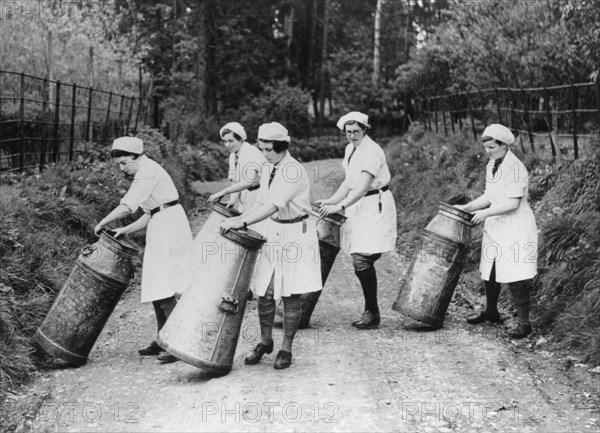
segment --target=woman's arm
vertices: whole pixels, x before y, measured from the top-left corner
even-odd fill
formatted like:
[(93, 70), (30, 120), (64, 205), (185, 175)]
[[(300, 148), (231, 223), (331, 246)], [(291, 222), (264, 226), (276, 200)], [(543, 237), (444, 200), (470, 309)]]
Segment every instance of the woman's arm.
[(119, 236), (124, 234), (128, 234), (144, 229), (149, 223), (151, 216), (149, 213), (144, 213), (139, 219), (132, 223), (127, 226), (119, 228), (114, 229), (115, 233), (115, 238)]
[(97, 224), (94, 230), (95, 234), (99, 236), (100, 232), (103, 228), (103, 227), (112, 222), (119, 220), (123, 218), (131, 213), (131, 209), (127, 206), (123, 204), (120, 204), (114, 209), (104, 218)]
[(486, 195), (484, 194), (476, 199), (464, 205), (455, 205), (453, 206), (466, 212), (473, 212), (477, 210), (482, 209), (489, 207), (491, 203)]
[(327, 199), (319, 200), (315, 203), (322, 205), (327, 205), (336, 204), (345, 198), (351, 190), (347, 186), (345, 180), (340, 186), (334, 195)]
[(374, 179), (374, 176), (370, 173), (366, 171), (362, 171), (359, 180), (359, 185), (357, 189), (352, 191), (348, 190), (347, 196), (336, 202), (337, 204), (322, 206), (320, 212), (321, 217), (342, 211), (342, 206), (346, 208), (354, 204), (361, 199), (365, 195)]
[(269, 205), (261, 205), (251, 209), (240, 216), (226, 219), (221, 224), (221, 232), (225, 233), (231, 229), (243, 228), (244, 224), (251, 225), (261, 221), (271, 216), (277, 211), (277, 207), (271, 204)]
[(487, 217), (500, 215), (508, 213), (515, 210), (519, 207), (521, 198), (510, 198), (501, 204), (491, 206), (485, 209), (476, 211), (471, 221), (476, 224), (483, 222)]

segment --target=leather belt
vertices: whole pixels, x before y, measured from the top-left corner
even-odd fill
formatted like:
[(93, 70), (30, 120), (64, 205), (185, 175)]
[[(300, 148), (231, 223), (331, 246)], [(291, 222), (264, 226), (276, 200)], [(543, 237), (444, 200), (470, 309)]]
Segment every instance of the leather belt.
[(309, 217), (309, 215), (304, 215), (290, 219), (280, 219), (272, 217), (271, 218), (274, 222), (282, 224), (291, 224), (303, 221)]
[(150, 215), (152, 216), (160, 211), (165, 209), (169, 207), (175, 206), (175, 205), (179, 204), (179, 200), (177, 199), (170, 202), (166, 203), (151, 210), (150, 211)]
[(385, 191), (389, 190), (389, 186), (385, 186), (379, 189), (376, 189), (368, 191), (365, 195), (365, 197), (368, 196), (380, 193), (381, 192), (385, 192)]
[(260, 185), (255, 185), (253, 186), (252, 186), (246, 189), (249, 191), (253, 191), (256, 190), (260, 188)]

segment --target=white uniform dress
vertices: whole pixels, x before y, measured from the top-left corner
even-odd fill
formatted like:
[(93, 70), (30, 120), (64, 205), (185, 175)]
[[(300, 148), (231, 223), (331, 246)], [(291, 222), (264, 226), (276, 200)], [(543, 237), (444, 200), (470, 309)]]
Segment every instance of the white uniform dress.
[[(146, 238), (146, 244), (144, 253), (141, 286), (141, 302), (146, 303), (166, 298), (185, 291), (193, 278), (196, 267), (192, 234), (189, 223), (182, 206), (178, 204), (159, 211), (152, 216), (147, 227)], [(146, 213), (162, 205), (173, 201), (179, 198), (176, 188), (169, 174), (156, 162), (143, 154), (138, 160), (138, 170), (126, 195), (121, 199), (120, 203), (130, 208), (133, 213), (140, 207)]]
[[(242, 179), (247, 181), (252, 178), (252, 171), (260, 175), (263, 165), (268, 163), (258, 148), (244, 141), (237, 153), (231, 153), (229, 157), (229, 180), (234, 183), (239, 183)], [(243, 213), (252, 207), (258, 194), (258, 188), (254, 190), (244, 189), (240, 194), (238, 210)]]
[(486, 184), (485, 195), (493, 205), (500, 205), (510, 198), (521, 198), (518, 209), (505, 214), (486, 218), (483, 229), (483, 234), (480, 267), (482, 279), (488, 281), (494, 261), (496, 265), (495, 271), (496, 281), (500, 283), (509, 283), (533, 278), (537, 272), (537, 260), (538, 242), (537, 229), (534, 214), (528, 203), (528, 173), (523, 163), (509, 150), (497, 170), (496, 174), (492, 175), (494, 160), (490, 161), (486, 168)]
[[(341, 227), (341, 248), (347, 254), (357, 253), (374, 254), (393, 251), (395, 247), (397, 234), (396, 227), (396, 210), (394, 198), (390, 190), (363, 197), (354, 204), (346, 209), (345, 214), (347, 220)], [(351, 191), (359, 188), (361, 172), (365, 171), (375, 176), (368, 190), (376, 190), (389, 185), (391, 177), (383, 149), (369, 137), (366, 135), (353, 154), (354, 145), (350, 143), (346, 147), (344, 160), (342, 164), (345, 170), (345, 178), (344, 183)], [(352, 157), (349, 164), (348, 162), (351, 153)]]
[[(272, 278), (274, 282), (274, 300), (292, 295), (322, 290), (319, 247), (315, 221), (311, 216), (303, 221), (289, 224), (283, 224), (272, 221), (265, 225), (267, 241), (261, 250), (254, 273), (254, 287), (258, 296), (264, 296)], [(271, 163), (264, 167), (261, 175), (259, 199), (262, 203), (271, 204), (277, 207), (277, 211), (272, 217), (287, 220), (311, 214), (309, 178), (303, 166), (288, 153), (278, 164), (274, 177), (269, 188), (269, 178), (274, 167)]]

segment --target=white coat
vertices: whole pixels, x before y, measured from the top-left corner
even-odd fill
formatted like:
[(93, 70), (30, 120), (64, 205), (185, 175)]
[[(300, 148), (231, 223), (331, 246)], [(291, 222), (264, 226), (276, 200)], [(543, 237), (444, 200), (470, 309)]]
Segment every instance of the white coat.
[[(346, 209), (345, 214), (347, 221), (341, 226), (341, 248), (347, 254), (357, 253), (372, 254), (394, 251), (397, 237), (396, 222), (396, 210), (395, 203), (391, 190), (363, 197), (357, 202)], [(350, 144), (346, 147), (345, 156), (342, 164), (346, 173), (344, 183), (351, 191), (359, 188), (359, 179), (362, 172), (366, 171), (375, 176), (368, 190), (373, 190), (388, 186), (391, 178), (385, 155), (382, 148), (366, 135), (353, 154), (354, 145)], [(378, 206), (381, 201), (381, 212)], [(348, 161), (351, 154), (352, 158)]]
[[(303, 221), (290, 224), (282, 224), (270, 220), (261, 227), (264, 231), (267, 241), (262, 248), (256, 266), (252, 286), (258, 296), (264, 296), (272, 279), (274, 283), (274, 292), (273, 297), (277, 299), (295, 294), (314, 292), (322, 289), (319, 246), (316, 228), (316, 221), (312, 216)], [(279, 219), (290, 219), (303, 215), (310, 215), (310, 190), (308, 176), (303, 166), (288, 153), (279, 163), (270, 187), (269, 180), (273, 165), (265, 165), (261, 177), (259, 199), (260, 203), (271, 204), (277, 207), (277, 212), (272, 216)]]
[(538, 236), (534, 214), (528, 203), (528, 173), (523, 163), (509, 150), (506, 154), (495, 175), (492, 175), (494, 160), (490, 161), (486, 168), (486, 184), (485, 195), (493, 206), (501, 204), (510, 198), (521, 198), (520, 203), (517, 209), (508, 213), (486, 218), (483, 229), (483, 234), (480, 267), (482, 279), (488, 281), (494, 261), (496, 266), (495, 271), (496, 281), (500, 283), (509, 283), (533, 278), (537, 272)]
[[(231, 153), (229, 159), (229, 180), (233, 183), (237, 183), (243, 180), (249, 181), (254, 172), (260, 177), (263, 165), (268, 163), (258, 148), (244, 141), (237, 153)], [(238, 209), (242, 213), (252, 208), (256, 200), (258, 193), (258, 189), (253, 190), (245, 189), (240, 194)]]
[[(178, 204), (159, 211), (152, 216), (147, 227), (142, 273), (141, 290), (141, 299), (142, 303), (168, 298), (176, 293), (183, 293), (189, 285), (196, 269), (195, 252), (192, 235), (189, 223), (182, 206)], [(139, 207), (146, 213), (157, 207), (179, 198), (176, 188), (167, 172), (156, 162), (143, 155), (137, 161), (138, 169), (130, 188), (120, 203), (127, 206), (134, 213)]]

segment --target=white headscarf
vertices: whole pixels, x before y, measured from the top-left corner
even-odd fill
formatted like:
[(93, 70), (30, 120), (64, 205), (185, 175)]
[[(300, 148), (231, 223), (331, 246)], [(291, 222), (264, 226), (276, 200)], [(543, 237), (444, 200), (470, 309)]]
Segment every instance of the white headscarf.
[(120, 150), (136, 154), (143, 154), (143, 141), (136, 137), (121, 137), (114, 140), (112, 146), (112, 150)]
[(288, 131), (284, 126), (277, 122), (273, 122), (271, 123), (262, 124), (259, 128), (258, 133), (258, 140), (275, 141), (284, 141), (291, 142)]
[(240, 123), (236, 122), (230, 122), (221, 128), (219, 134), (222, 139), (223, 135), (223, 131), (227, 129), (228, 130), (236, 134), (241, 137), (243, 141), (247, 140), (247, 135), (244, 128)]
[(506, 144), (510, 145), (514, 142), (515, 138), (511, 131), (505, 126), (500, 124), (491, 124), (483, 131), (482, 137), (487, 136)]
[(357, 111), (353, 111), (348, 113), (340, 118), (337, 123), (337, 127), (342, 131), (344, 131), (345, 124), (349, 121), (355, 121), (364, 125), (367, 127), (371, 127), (368, 123), (368, 115)]

